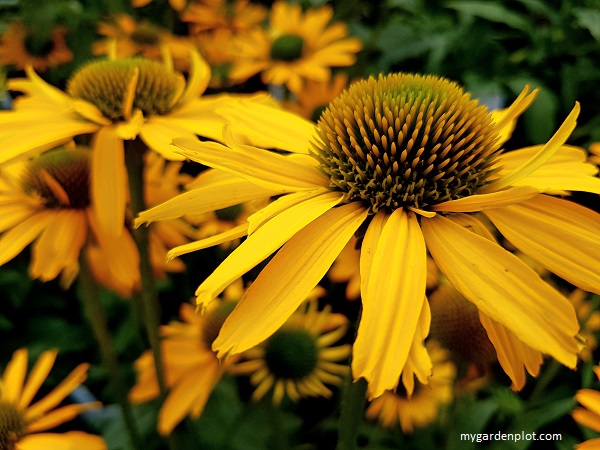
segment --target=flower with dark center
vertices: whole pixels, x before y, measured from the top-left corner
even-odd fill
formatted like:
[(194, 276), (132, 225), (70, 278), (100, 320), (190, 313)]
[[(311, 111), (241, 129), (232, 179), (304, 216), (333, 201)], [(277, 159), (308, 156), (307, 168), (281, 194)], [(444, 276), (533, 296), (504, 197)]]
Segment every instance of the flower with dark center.
[[(203, 188), (214, 193), (210, 201), (218, 205), (233, 195), (241, 177), (258, 188), (244, 196), (245, 201), (266, 196), (259, 188), (279, 193), (278, 199), (249, 218), (246, 239), (196, 290), (198, 306), (205, 307), (232, 281), (276, 252), (226, 321), (213, 346), (222, 355), (240, 353), (267, 339), (284, 323), (325, 273), (353, 235), (358, 234), (360, 247), (360, 282), (362, 312), (352, 359), (353, 377), (367, 379), (371, 398), (395, 388), (402, 373), (428, 374), (432, 365), (422, 344), (429, 331), (430, 311), (425, 295), (428, 251), (451, 284), (482, 313), (534, 351), (550, 355), (568, 367), (576, 366), (578, 322), (571, 303), (519, 258), (501, 247), (474, 213), (481, 212), (515, 247), (567, 281), (588, 291), (600, 292), (600, 274), (591, 268), (600, 266), (600, 215), (570, 201), (554, 197), (550, 194), (573, 190), (600, 193), (597, 168), (585, 161), (585, 151), (563, 145), (577, 123), (578, 103), (547, 144), (506, 152), (502, 151), (517, 118), (536, 97), (526, 88), (506, 110), (490, 112), (453, 82), (432, 76), (393, 74), (358, 82), (333, 100), (316, 125), (280, 109), (236, 99), (219, 110), (232, 124), (224, 136), (227, 145), (179, 139), (173, 141), (188, 158), (231, 174), (230, 182), (209, 183)], [(173, 215), (179, 201), (173, 199), (168, 210), (155, 209), (139, 215), (138, 224)], [(264, 149), (240, 143), (239, 138), (245, 136), (245, 142), (263, 142)], [(208, 202), (197, 202), (195, 208), (208, 208)], [(405, 387), (412, 376), (401, 376)], [(180, 214), (194, 214), (182, 208)]]

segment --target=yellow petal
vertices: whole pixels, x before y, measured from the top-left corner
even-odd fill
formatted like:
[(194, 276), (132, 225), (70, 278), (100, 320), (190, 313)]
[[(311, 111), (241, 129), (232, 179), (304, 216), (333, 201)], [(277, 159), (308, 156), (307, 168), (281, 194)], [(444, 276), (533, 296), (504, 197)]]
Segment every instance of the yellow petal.
[[(592, 389), (582, 389), (577, 392), (576, 396), (576, 400), (583, 406), (587, 409), (597, 414), (600, 414), (600, 392)], [(597, 425), (600, 427), (600, 424)]]
[(28, 353), (27, 349), (19, 349), (13, 353), (13, 355), (3, 372), (1, 389), (0, 393), (2, 401), (13, 404), (17, 403), (21, 394), (27, 369)]
[(275, 148), (303, 154), (308, 154), (310, 147), (309, 141), (315, 130), (315, 124), (293, 113), (283, 110), (275, 105), (268, 105), (262, 99), (258, 101), (233, 99), (216, 111), (232, 122), (232, 128), (236, 136), (241, 135), (251, 144), (263, 148)]
[[(330, 210), (296, 233), (273, 258), (247, 290), (234, 310), (226, 320), (219, 335), (213, 344), (213, 349), (219, 352), (220, 356), (231, 353), (238, 353), (251, 348), (273, 334), (301, 304), (325, 274), (335, 259), (367, 216), (367, 210), (357, 203), (350, 203)], [(269, 225), (265, 224), (248, 239), (257, 235)]]
[(262, 198), (266, 198), (280, 193), (256, 185), (240, 177), (232, 177), (228, 174), (228, 179), (219, 179), (213, 183), (204, 183), (204, 186), (198, 186), (194, 189), (179, 195), (168, 201), (140, 213), (135, 222), (136, 228), (144, 223), (151, 223), (158, 220), (166, 220), (175, 219), (187, 215), (197, 215), (226, 208), (235, 205)]
[(67, 405), (54, 410), (44, 415), (40, 418), (29, 424), (27, 428), (27, 431), (32, 433), (49, 430), (73, 419), (82, 412), (101, 407), (101, 402), (91, 402), (91, 403)]
[(499, 208), (533, 198), (540, 192), (536, 189), (528, 186), (521, 186), (506, 189), (501, 191), (485, 194), (477, 194), (468, 196), (460, 199), (447, 201), (433, 206), (432, 209), (439, 212), (475, 212), (490, 208)]
[(523, 342), (538, 351), (549, 354), (568, 367), (575, 368), (578, 350), (575, 336), (579, 328), (574, 310), (569, 301), (541, 279), (535, 272), (517, 257), (492, 242), (469, 231), (438, 214), (435, 218), (422, 220), (422, 228), (429, 251), (440, 269), (455, 287), (483, 313), (508, 328)]
[(516, 338), (512, 332), (502, 325), (486, 316), (485, 314), (480, 313), (480, 321), (486, 332), (496, 351), (498, 360), (505, 372), (512, 381), (512, 388), (516, 390), (521, 390), (524, 386), (526, 381), (525, 368), (533, 376), (537, 376), (543, 361), (541, 353), (532, 349)]
[(180, 153), (177, 148), (171, 145), (174, 138), (182, 138), (193, 141), (198, 141), (194, 133), (169, 120), (167, 116), (151, 116), (144, 124), (139, 133), (140, 137), (149, 148), (155, 151), (168, 160), (181, 160), (185, 159)]
[(42, 353), (37, 360), (28, 377), (22, 392), (19, 398), (18, 407), (21, 409), (25, 409), (30, 403), (33, 398), (37, 393), (40, 387), (41, 387), (54, 364), (58, 351), (56, 350), (50, 350)]
[(125, 165), (123, 141), (118, 137), (117, 128), (112, 126), (103, 128), (94, 136), (92, 159), (91, 190), (92, 203), (101, 227), (112, 236), (120, 236), (124, 228), (127, 187), (127, 177)]
[(54, 216), (54, 211), (43, 211), (32, 216), (3, 234), (0, 238), (0, 265), (2, 265), (16, 256), (39, 235), (52, 220)]
[(485, 213), (504, 236), (520, 250), (557, 275), (584, 290), (600, 294), (600, 214), (569, 201), (545, 195), (540, 195), (534, 199), (502, 209), (485, 211)]
[(249, 224), (245, 223), (224, 232), (201, 240), (178, 246), (170, 250), (167, 255), (167, 262), (181, 255), (207, 248), (237, 239), (247, 235), (248, 225)]
[(384, 225), (378, 240), (369, 273), (360, 275), (368, 277), (366, 294), (362, 294), (363, 310), (353, 351), (352, 371), (355, 379), (363, 377), (369, 382), (369, 398), (379, 397), (386, 390), (391, 390), (396, 387), (409, 354), (425, 298), (426, 260), (426, 248), (416, 216), (411, 212), (407, 213), (401, 208), (393, 212)]
[(317, 218), (338, 204), (342, 200), (339, 194), (326, 191), (321, 195), (314, 197), (284, 211), (267, 222), (250, 236), (225, 259), (221, 264), (199, 287), (196, 292), (198, 306), (206, 306), (230, 284), (275, 251), (296, 233)]
[(580, 106), (577, 101), (575, 106), (563, 123), (547, 143), (542, 148), (538, 153), (520, 166), (507, 173), (498, 179), (480, 189), (478, 193), (487, 193), (497, 191), (505, 187), (509, 186), (533, 173), (538, 169), (552, 157), (566, 141), (576, 126), (576, 120), (580, 111)]
[(192, 50), (190, 53), (191, 64), (190, 62), (190, 73), (186, 88), (179, 101), (179, 103), (184, 104), (200, 96), (206, 90), (211, 78), (211, 72), (210, 67), (206, 62), (199, 54), (196, 50)]
[(75, 111), (84, 118), (99, 125), (103, 126), (112, 124), (110, 120), (103, 116), (102, 112), (94, 105), (84, 100), (79, 99), (75, 99), (70, 103)]
[(431, 322), (431, 311), (429, 306), (429, 302), (425, 298), (416, 331), (414, 335), (413, 340), (408, 358), (402, 373), (402, 382), (409, 398), (414, 394), (415, 375), (420, 384), (428, 384), (430, 378), (432, 374), (433, 365), (429, 356), (427, 349), (424, 344), (425, 340), (428, 336)]
[(63, 433), (39, 433), (27, 435), (16, 444), (16, 450), (38, 450), (42, 449), (63, 450), (78, 450), (82, 449), (89, 450), (106, 450), (107, 446), (105, 442), (101, 437), (94, 435), (78, 431), (71, 431)]
[(538, 91), (537, 89), (528, 94), (529, 86), (525, 86), (525, 87), (511, 106), (505, 109), (491, 112), (492, 117), (498, 129), (501, 144), (507, 141), (510, 137), (516, 123), (516, 119), (526, 110), (535, 98)]

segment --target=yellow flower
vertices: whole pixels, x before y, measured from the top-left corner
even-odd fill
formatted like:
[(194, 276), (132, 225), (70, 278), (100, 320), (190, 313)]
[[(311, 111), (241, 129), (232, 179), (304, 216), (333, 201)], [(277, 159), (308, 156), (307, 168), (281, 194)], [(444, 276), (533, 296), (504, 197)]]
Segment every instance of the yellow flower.
[(259, 72), (264, 84), (285, 85), (292, 92), (297, 94), (302, 91), (305, 80), (327, 82), (331, 77), (331, 67), (351, 66), (356, 61), (355, 54), (363, 48), (358, 38), (349, 38), (346, 26), (340, 22), (327, 26), (333, 15), (332, 7), (326, 6), (316, 9), (310, 9), (303, 13), (300, 5), (277, 1), (272, 6), (268, 29), (255, 28), (240, 38), (234, 67), (230, 71), (231, 78), (242, 81)]
[(183, 76), (158, 62), (139, 58), (113, 61), (93, 61), (79, 69), (70, 79), (67, 86), (68, 94), (46, 83), (30, 68), (26, 69), (28, 78), (9, 80), (9, 89), (24, 92), (24, 96), (18, 98), (14, 105), (14, 111), (0, 111), (0, 145), (3, 150), (0, 156), (0, 164), (18, 158), (30, 157), (79, 136), (92, 133), (92, 205), (97, 213), (101, 226), (113, 235), (118, 236), (123, 228), (127, 188), (124, 142), (139, 138), (151, 149), (168, 159), (180, 160), (184, 159), (170, 144), (173, 137), (182, 135), (192, 139), (197, 134), (217, 139), (221, 137), (222, 121), (211, 114), (217, 100), (197, 98), (204, 92), (210, 79), (210, 70), (197, 54), (192, 53), (192, 70), (186, 86)]
[[(573, 418), (580, 424), (597, 432), (600, 432), (600, 392), (592, 389), (582, 389), (577, 392), (576, 397), (577, 401), (583, 406), (575, 409), (572, 413)], [(600, 438), (591, 439), (576, 446), (576, 450), (594, 450), (600, 447)], [(595, 374), (600, 380), (600, 366), (596, 366), (594, 369)]]
[(382, 426), (390, 428), (400, 423), (403, 433), (412, 433), (415, 428), (422, 428), (432, 423), (437, 419), (441, 407), (450, 404), (453, 398), (453, 385), (456, 374), (456, 370), (453, 364), (448, 359), (448, 353), (437, 345), (434, 341), (430, 341), (427, 345), (433, 365), (432, 374), (427, 385), (420, 384), (411, 396), (399, 389), (395, 392), (386, 390), (381, 396), (374, 399), (369, 406), (366, 413), (366, 417), (373, 420), (377, 419)]
[[(187, 1), (188, 0), (169, 0), (168, 2), (173, 9), (177, 11), (181, 11), (186, 7)], [(152, 0), (131, 0), (131, 5), (135, 8), (137, 8), (146, 6), (152, 2)]]
[(85, 381), (88, 364), (81, 364), (68, 375), (61, 384), (44, 397), (31, 404), (39, 389), (44, 382), (53, 365), (58, 351), (50, 350), (41, 354), (25, 381), (29, 353), (25, 348), (16, 351), (4, 370), (0, 385), (0, 447), (4, 450), (55, 450), (70, 449), (105, 450), (107, 446), (102, 438), (84, 432), (74, 431), (63, 433), (50, 433), (46, 431), (73, 419), (80, 413), (100, 406), (99, 403), (76, 404), (57, 407), (72, 391)]
[(53, 28), (50, 38), (50, 49), (42, 54), (31, 54), (26, 47), (26, 42), (29, 36), (29, 32), (23, 23), (15, 21), (10, 23), (7, 29), (0, 37), (0, 65), (14, 65), (18, 70), (22, 70), (29, 66), (38, 71), (43, 72), (50, 68), (65, 64), (73, 60), (73, 55), (66, 43), (65, 38), (67, 31), (66, 27), (58, 26)]
[(229, 72), (233, 64), (235, 57), (233, 49), (235, 37), (230, 29), (224, 28), (219, 28), (213, 31), (200, 34), (192, 38), (198, 47), (205, 60), (210, 64), (212, 77), (210, 83), (210, 87), (217, 88), (228, 86), (234, 83), (229, 77)]
[(333, 392), (325, 385), (339, 385), (343, 377), (349, 370), (348, 366), (337, 362), (347, 360), (351, 351), (350, 345), (346, 344), (335, 347), (331, 346), (343, 337), (347, 330), (347, 320), (344, 315), (331, 313), (330, 307), (318, 312), (315, 295), (322, 295), (319, 291), (313, 292), (308, 301), (277, 331), (268, 339), (258, 346), (245, 352), (243, 356), (244, 361), (236, 364), (234, 368), (235, 373), (251, 375), (250, 381), (256, 388), (252, 396), (254, 400), (259, 400), (272, 390), (272, 403), (279, 404), (286, 395), (293, 401), (297, 401), (301, 398), (319, 396), (330, 398)]
[(287, 101), (283, 102), (283, 106), (287, 109), (315, 122), (317, 122), (321, 114), (332, 100), (340, 94), (346, 86), (348, 81), (348, 76), (343, 73), (338, 73), (332, 80), (322, 81), (307, 80), (303, 89), (296, 94), (296, 98), (292, 101)]
[[(158, 431), (164, 435), (170, 434), (177, 424), (188, 415), (195, 419), (201, 415), (213, 389), (220, 380), (224, 372), (228, 372), (235, 359), (229, 360), (221, 364), (211, 348), (212, 342), (217, 335), (222, 324), (243, 292), (242, 280), (238, 280), (225, 293), (222, 301), (216, 302), (201, 315), (195, 313), (195, 308), (189, 304), (182, 304), (180, 311), (181, 322), (174, 322), (161, 327), (161, 344), (166, 384), (171, 390), (160, 410), (158, 420)], [(146, 402), (158, 397), (159, 391), (152, 352), (148, 349), (135, 363), (137, 382), (130, 392), (130, 400), (135, 403)]]
[(73, 149), (59, 148), (24, 162), (20, 162), (2, 167), (0, 176), (0, 266), (17, 255), (33, 241), (31, 262), (29, 270), (31, 277), (47, 281), (61, 275), (63, 285), (68, 286), (76, 277), (79, 267), (78, 261), (80, 252), (88, 241), (97, 243), (98, 251), (107, 262), (110, 273), (129, 283), (133, 283), (137, 276), (139, 257), (132, 237), (126, 232), (112, 239), (99, 227), (90, 206), (89, 186), (91, 150), (80, 147)]
[(190, 23), (189, 29), (192, 34), (224, 28), (236, 32), (244, 32), (261, 23), (266, 16), (266, 11), (263, 5), (253, 3), (248, 0), (204, 0), (192, 4), (181, 15), (181, 21)]
[[(362, 238), (360, 259), (362, 314), (353, 353), (353, 378), (367, 378), (371, 398), (395, 388), (408, 360), (411, 370), (425, 371), (430, 362), (418, 339), (428, 334), (430, 312), (426, 299), (427, 249), (444, 275), (478, 310), (537, 352), (548, 354), (572, 369), (576, 365), (578, 322), (571, 303), (523, 262), (489, 238), (485, 225), (469, 213), (482, 211), (509, 241), (565, 280), (589, 291), (600, 292), (600, 242), (598, 230), (600, 215), (574, 203), (547, 195), (546, 191), (580, 190), (600, 193), (600, 180), (594, 176), (598, 169), (586, 163), (584, 152), (562, 145), (576, 125), (578, 104), (547, 144), (503, 153), (501, 146), (508, 138), (514, 121), (535, 98), (526, 88), (508, 109), (491, 114), (453, 82), (432, 76), (394, 74), (357, 82), (330, 104), (316, 125), (282, 110), (238, 99), (220, 110), (240, 134), (247, 134), (249, 139), (285, 143), (266, 147), (287, 150), (290, 154), (277, 153), (236, 142), (225, 128), (225, 145), (177, 138), (174, 142), (188, 158), (246, 179), (261, 188), (279, 192), (281, 197), (248, 219), (247, 238), (196, 290), (198, 306), (205, 307), (230, 283), (277, 251), (227, 320), (213, 346), (221, 355), (241, 353), (268, 338), (282, 325), (324, 275), (352, 236), (359, 230)], [(227, 182), (214, 189), (213, 203), (217, 204), (230, 195)], [(160, 213), (141, 216), (139, 222), (160, 219)]]
[(600, 142), (595, 142), (589, 146), (589, 151), (591, 154), (589, 157), (589, 161), (593, 163), (593, 164), (600, 165)]

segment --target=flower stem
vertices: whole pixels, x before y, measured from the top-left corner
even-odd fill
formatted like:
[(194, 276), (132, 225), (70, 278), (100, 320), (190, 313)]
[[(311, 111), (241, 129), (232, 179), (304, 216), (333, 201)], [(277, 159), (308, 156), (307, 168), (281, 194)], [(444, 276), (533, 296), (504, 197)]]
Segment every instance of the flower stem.
[[(153, 271), (151, 266), (149, 248), (149, 231), (147, 227), (140, 227), (133, 230), (133, 236), (138, 248), (140, 259), (140, 272), (142, 288), (141, 296), (142, 298), (144, 319), (149, 343), (153, 353), (157, 378), (161, 399), (164, 400), (167, 392), (163, 367), (163, 360), (161, 352), (159, 331), (160, 323), (160, 305), (154, 279)], [(138, 137), (134, 140), (125, 140), (125, 161), (128, 175), (131, 209), (134, 216), (146, 208), (144, 197), (144, 155), (147, 150), (146, 145)]]
[(367, 381), (362, 378), (354, 383), (350, 374), (346, 377), (342, 394), (340, 419), (338, 427), (338, 441), (336, 450), (355, 450), (359, 431), (359, 427), (363, 419), (366, 395)]
[(91, 273), (85, 257), (80, 257), (80, 272), (79, 276), (80, 288), (80, 296), (83, 302), (85, 312), (97, 342), (104, 365), (107, 369), (110, 377), (109, 386), (113, 399), (116, 399), (121, 409), (125, 426), (133, 448), (138, 449), (142, 448), (140, 436), (136, 425), (131, 407), (128, 401), (128, 392), (118, 360), (112, 344), (112, 340), (108, 328), (106, 316), (100, 302), (98, 287), (96, 282)]

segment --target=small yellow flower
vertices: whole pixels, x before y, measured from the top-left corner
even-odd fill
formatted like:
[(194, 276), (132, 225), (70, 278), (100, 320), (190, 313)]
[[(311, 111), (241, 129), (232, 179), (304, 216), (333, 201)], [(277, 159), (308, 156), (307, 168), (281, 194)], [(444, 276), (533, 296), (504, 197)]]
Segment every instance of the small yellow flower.
[(303, 89), (295, 95), (295, 99), (283, 102), (283, 106), (287, 109), (317, 123), (322, 113), (333, 99), (342, 93), (348, 82), (348, 76), (343, 73), (338, 73), (332, 80), (323, 81), (307, 80)]
[[(193, 418), (199, 418), (212, 392), (224, 373), (229, 371), (235, 359), (220, 363), (211, 346), (223, 322), (243, 293), (243, 281), (239, 280), (225, 291), (222, 301), (216, 302), (201, 315), (195, 313), (195, 308), (189, 304), (182, 304), (180, 311), (180, 322), (172, 322), (161, 327), (161, 350), (163, 357), (166, 384), (171, 390), (160, 410), (158, 420), (158, 431), (164, 435), (170, 434), (177, 424), (189, 415)], [(137, 403), (147, 402), (159, 396), (159, 390), (152, 353), (149, 349), (134, 363), (137, 376), (137, 382), (130, 392), (130, 401)]]
[(291, 92), (298, 94), (302, 91), (306, 80), (326, 82), (331, 78), (331, 67), (351, 66), (356, 60), (355, 54), (363, 48), (359, 38), (348, 37), (348, 30), (343, 23), (328, 25), (333, 15), (332, 7), (327, 6), (303, 12), (300, 5), (277, 1), (272, 6), (268, 29), (255, 28), (239, 38), (236, 62), (230, 73), (231, 78), (242, 81), (259, 72), (264, 84), (285, 85)]
[(0, 383), (0, 449), (5, 450), (34, 450), (67, 449), (106, 450), (107, 446), (102, 438), (84, 432), (74, 431), (63, 433), (48, 433), (47, 431), (73, 419), (81, 413), (100, 406), (98, 402), (82, 404), (75, 404), (57, 407), (72, 391), (85, 381), (88, 364), (81, 364), (76, 368), (53, 390), (42, 398), (31, 404), (51, 369), (57, 356), (57, 351), (52, 350), (42, 353), (28, 376), (25, 380), (28, 361), (28, 352), (25, 348), (15, 351), (11, 360), (5, 368)]
[[(576, 397), (577, 400), (582, 406), (575, 409), (572, 413), (573, 418), (580, 424), (597, 432), (600, 432), (600, 392), (592, 389), (582, 389), (577, 392)], [(576, 450), (594, 450), (600, 448), (600, 438), (591, 439), (576, 446)], [(593, 369), (596, 375), (600, 380), (600, 366), (597, 366)]]
[(189, 29), (192, 34), (221, 29), (227, 29), (236, 32), (244, 32), (261, 23), (266, 18), (266, 11), (264, 6), (252, 2), (248, 0), (202, 0), (204, 1), (192, 3), (181, 15), (181, 21), (190, 23)]
[(338, 386), (349, 369), (347, 365), (338, 363), (348, 360), (351, 350), (350, 345), (346, 344), (335, 347), (331, 346), (343, 337), (347, 330), (347, 319), (343, 315), (331, 313), (329, 307), (319, 312), (315, 298), (310, 298), (284, 325), (262, 344), (244, 353), (242, 362), (237, 363), (234, 368), (235, 373), (251, 375), (250, 381), (256, 388), (253, 394), (253, 400), (259, 400), (272, 390), (273, 403), (280, 404), (285, 395), (295, 402), (304, 397), (320, 396), (329, 398), (333, 393), (325, 384)]
[[(181, 11), (186, 8), (187, 0), (169, 0), (169, 3), (172, 8), (177, 11)], [(131, 0), (131, 4), (134, 8), (138, 8), (143, 7), (148, 5), (153, 1), (151, 0)]]
[(49, 68), (55, 67), (72, 61), (73, 55), (66, 43), (65, 38), (67, 31), (66, 27), (58, 26), (52, 30), (50, 38), (50, 49), (46, 52), (42, 54), (33, 54), (28, 51), (26, 44), (30, 32), (22, 22), (15, 21), (10, 23), (7, 29), (0, 37), (0, 65), (13, 65), (17, 70), (22, 70), (29, 66), (33, 67), (33, 69), (40, 72), (44, 72)]
[(395, 392), (386, 390), (381, 396), (374, 399), (369, 406), (366, 413), (367, 418), (378, 421), (383, 427), (392, 427), (400, 424), (403, 433), (412, 433), (415, 428), (422, 428), (434, 422), (437, 418), (442, 407), (451, 403), (453, 398), (453, 386), (456, 375), (456, 370), (452, 362), (448, 358), (448, 352), (439, 347), (434, 341), (429, 341), (427, 345), (433, 365), (432, 374), (427, 385), (419, 384), (410, 396), (400, 388)]
[(219, 28), (211, 32), (206, 32), (193, 37), (192, 39), (196, 44), (200, 52), (211, 67), (212, 79), (211, 77), (210, 87), (217, 88), (225, 87), (234, 83), (230, 78), (229, 73), (234, 62), (235, 54), (233, 50), (235, 37), (232, 31), (226, 28)]
[[(222, 355), (239, 353), (255, 346), (277, 331), (322, 278), (353, 235), (363, 235), (360, 254), (362, 313), (352, 357), (353, 378), (367, 378), (371, 398), (395, 388), (409, 361), (412, 370), (425, 373), (430, 362), (420, 342), (429, 331), (430, 313), (426, 295), (428, 250), (445, 277), (490, 320), (484, 327), (513, 336), (534, 352), (548, 354), (570, 368), (577, 364), (579, 325), (572, 304), (517, 257), (498, 245), (482, 222), (470, 213), (482, 212), (512, 244), (572, 284), (592, 292), (600, 292), (600, 275), (594, 268), (600, 266), (600, 214), (546, 192), (577, 190), (600, 193), (596, 167), (586, 162), (583, 150), (562, 146), (575, 127), (579, 103), (547, 144), (508, 152), (502, 151), (515, 121), (536, 97), (526, 88), (508, 109), (491, 113), (455, 83), (441, 77), (391, 73), (355, 83), (327, 107), (317, 124), (268, 105), (236, 99), (219, 109), (236, 133), (247, 136), (249, 142), (280, 142), (266, 147), (288, 151), (276, 153), (239, 142), (226, 127), (224, 137), (226, 145), (175, 138), (174, 143), (190, 159), (229, 173), (232, 178), (210, 200), (221, 204), (231, 195), (226, 186), (233, 186), (236, 176), (281, 196), (249, 218), (248, 237), (196, 290), (198, 306), (206, 307), (228, 284), (276, 252), (225, 323), (213, 346)], [(162, 214), (140, 216), (139, 222), (158, 220)], [(563, 177), (558, 175), (566, 163), (571, 169)]]
[(223, 121), (214, 115), (215, 99), (199, 98), (206, 88), (210, 79), (210, 67), (195, 53), (191, 53), (192, 69), (186, 84), (183, 75), (158, 62), (140, 58), (110, 61), (92, 61), (76, 71), (67, 84), (67, 94), (46, 83), (30, 68), (26, 69), (28, 78), (9, 80), (9, 89), (25, 93), (14, 103), (14, 111), (0, 111), (0, 145), (3, 151), (0, 157), (0, 164), (19, 158), (30, 157), (68, 141), (77, 136), (92, 134), (92, 206), (96, 212), (101, 226), (114, 236), (120, 235), (123, 229), (127, 191), (124, 142), (139, 139), (152, 150), (171, 160), (184, 160), (170, 144), (173, 137), (180, 136), (196, 139), (197, 134), (220, 140)]

